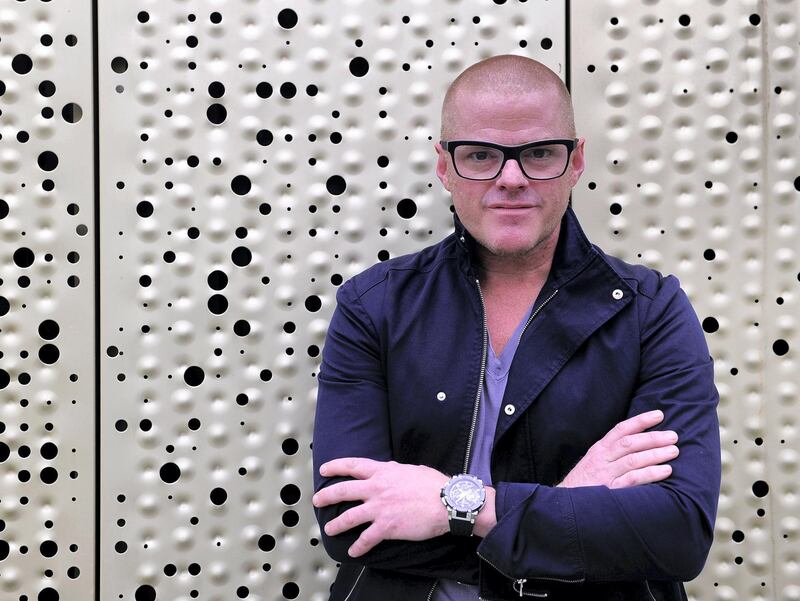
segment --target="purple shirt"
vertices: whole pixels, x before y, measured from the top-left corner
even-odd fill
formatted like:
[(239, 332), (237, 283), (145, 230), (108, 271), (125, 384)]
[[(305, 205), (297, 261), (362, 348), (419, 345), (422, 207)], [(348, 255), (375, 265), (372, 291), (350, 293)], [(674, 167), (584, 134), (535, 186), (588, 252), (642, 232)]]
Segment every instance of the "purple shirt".
[[(497, 420), (504, 394), (511, 364), (519, 342), (519, 337), (533, 309), (532, 305), (523, 317), (499, 357), (496, 356), (490, 340), (478, 419), (471, 453), (469, 473), (478, 477), (487, 485), (492, 485), (490, 470), (490, 459)], [(440, 579), (431, 601), (475, 601), (479, 599), (478, 586), (462, 584), (454, 580)]]

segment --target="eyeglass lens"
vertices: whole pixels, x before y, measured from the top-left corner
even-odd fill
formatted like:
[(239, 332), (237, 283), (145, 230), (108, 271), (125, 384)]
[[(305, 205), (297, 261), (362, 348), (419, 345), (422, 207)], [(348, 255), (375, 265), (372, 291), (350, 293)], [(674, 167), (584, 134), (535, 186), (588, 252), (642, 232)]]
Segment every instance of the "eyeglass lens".
[[(502, 151), (491, 147), (472, 145), (462, 145), (455, 148), (454, 155), (457, 171), (464, 177), (478, 179), (492, 179), (499, 174), (504, 155)], [(534, 179), (544, 179), (558, 177), (563, 173), (566, 167), (569, 153), (566, 145), (559, 144), (531, 147), (521, 153), (520, 164), (525, 175)]]

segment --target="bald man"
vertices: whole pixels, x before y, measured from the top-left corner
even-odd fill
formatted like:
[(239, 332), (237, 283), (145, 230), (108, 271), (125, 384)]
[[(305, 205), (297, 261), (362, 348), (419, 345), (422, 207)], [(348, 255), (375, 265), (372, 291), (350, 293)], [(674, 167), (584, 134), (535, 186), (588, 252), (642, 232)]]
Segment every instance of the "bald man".
[(576, 136), (571, 97), (559, 77), (540, 63), (524, 57), (501, 54), (470, 66), (453, 81), (444, 99), (436, 172), (454, 204), (454, 232), (435, 245), (373, 266), (340, 285), (322, 356), (314, 433), (314, 505), (325, 549), (341, 566), (331, 592), (331, 601), (463, 601), (516, 599), (528, 596), (564, 601), (687, 600), (683, 583), (701, 573), (713, 538), (721, 473), (716, 391), (712, 362), (698, 319), (676, 277), (612, 257), (588, 241), (568, 200), (584, 169), (584, 139)]

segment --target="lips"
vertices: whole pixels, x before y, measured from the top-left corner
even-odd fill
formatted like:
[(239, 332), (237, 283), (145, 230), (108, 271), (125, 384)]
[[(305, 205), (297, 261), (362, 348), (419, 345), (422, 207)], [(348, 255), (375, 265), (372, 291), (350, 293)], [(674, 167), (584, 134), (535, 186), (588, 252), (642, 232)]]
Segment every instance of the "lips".
[(522, 209), (533, 208), (538, 205), (520, 204), (494, 204), (487, 207), (493, 209)]

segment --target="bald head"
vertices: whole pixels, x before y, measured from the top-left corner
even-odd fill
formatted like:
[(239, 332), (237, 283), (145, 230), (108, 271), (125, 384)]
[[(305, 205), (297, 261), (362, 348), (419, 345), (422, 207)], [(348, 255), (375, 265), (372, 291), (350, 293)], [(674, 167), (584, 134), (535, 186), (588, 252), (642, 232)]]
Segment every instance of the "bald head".
[(458, 135), (460, 122), (457, 105), (483, 95), (522, 96), (532, 93), (554, 92), (561, 103), (559, 112), (563, 117), (562, 125), (566, 128), (566, 135), (575, 136), (574, 114), (569, 91), (557, 74), (541, 63), (526, 57), (508, 54), (493, 56), (476, 63), (467, 68), (452, 82), (447, 91), (442, 105), (441, 122), (441, 139), (449, 140)]

